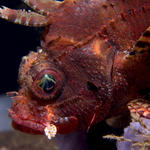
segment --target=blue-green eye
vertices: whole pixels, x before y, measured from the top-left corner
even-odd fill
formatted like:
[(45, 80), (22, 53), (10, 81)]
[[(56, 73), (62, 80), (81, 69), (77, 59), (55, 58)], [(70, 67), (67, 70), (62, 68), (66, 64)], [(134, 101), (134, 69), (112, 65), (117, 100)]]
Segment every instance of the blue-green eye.
[(55, 79), (52, 75), (48, 74), (44, 74), (41, 78), (39, 83), (40, 89), (41, 87), (43, 91), (48, 93), (52, 91), (54, 88), (56, 83)]

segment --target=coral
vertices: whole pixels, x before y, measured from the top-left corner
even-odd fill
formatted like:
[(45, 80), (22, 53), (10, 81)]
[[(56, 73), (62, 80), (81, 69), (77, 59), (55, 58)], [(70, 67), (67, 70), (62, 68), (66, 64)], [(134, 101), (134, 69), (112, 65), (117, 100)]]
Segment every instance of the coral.
[(113, 140), (117, 140), (117, 150), (146, 150), (150, 149), (150, 119), (145, 117), (142, 117), (139, 113), (135, 111), (131, 111), (131, 121), (129, 125), (124, 129), (124, 134), (122, 136), (108, 135), (104, 136), (104, 138), (113, 139)]

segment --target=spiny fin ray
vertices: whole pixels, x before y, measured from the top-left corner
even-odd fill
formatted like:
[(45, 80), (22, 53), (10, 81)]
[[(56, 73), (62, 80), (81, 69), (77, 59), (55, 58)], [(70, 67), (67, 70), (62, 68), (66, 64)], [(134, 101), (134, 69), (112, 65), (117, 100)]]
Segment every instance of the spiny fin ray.
[(56, 10), (60, 5), (60, 4), (64, 3), (59, 1), (53, 0), (22, 0), (23, 2), (34, 10), (43, 15), (49, 15), (49, 13)]
[(27, 26), (38, 27), (47, 26), (49, 23), (49, 21), (48, 21), (46, 16), (41, 15), (34, 12), (28, 11), (28, 12), (24, 10), (16, 10), (8, 8), (4, 6), (1, 8), (0, 9), (0, 17), (7, 20), (17, 24), (19, 24)]

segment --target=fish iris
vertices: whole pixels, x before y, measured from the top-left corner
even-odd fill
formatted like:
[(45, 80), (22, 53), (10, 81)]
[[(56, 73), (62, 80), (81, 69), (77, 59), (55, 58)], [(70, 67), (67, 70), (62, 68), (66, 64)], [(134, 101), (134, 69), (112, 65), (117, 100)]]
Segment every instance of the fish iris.
[(39, 83), (40, 89), (41, 87), (43, 91), (48, 93), (52, 91), (54, 89), (55, 85), (56, 82), (54, 77), (52, 75), (48, 74), (44, 74), (41, 79)]

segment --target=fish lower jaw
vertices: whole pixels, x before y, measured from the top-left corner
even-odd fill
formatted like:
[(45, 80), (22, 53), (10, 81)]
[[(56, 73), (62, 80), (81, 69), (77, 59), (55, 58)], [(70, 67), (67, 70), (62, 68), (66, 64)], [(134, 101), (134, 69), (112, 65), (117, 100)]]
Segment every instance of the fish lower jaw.
[(13, 119), (13, 123), (12, 124), (15, 129), (20, 130), (27, 133), (34, 134), (45, 134), (45, 130), (50, 129), (51, 126), (55, 126), (57, 130), (57, 133), (62, 134), (70, 133), (75, 131), (78, 127), (78, 119), (74, 116), (64, 117), (60, 117), (56, 120), (53, 120), (45, 122), (39, 122), (32, 120), (24, 119), (23, 117), (19, 116), (12, 110), (9, 111), (9, 116)]

